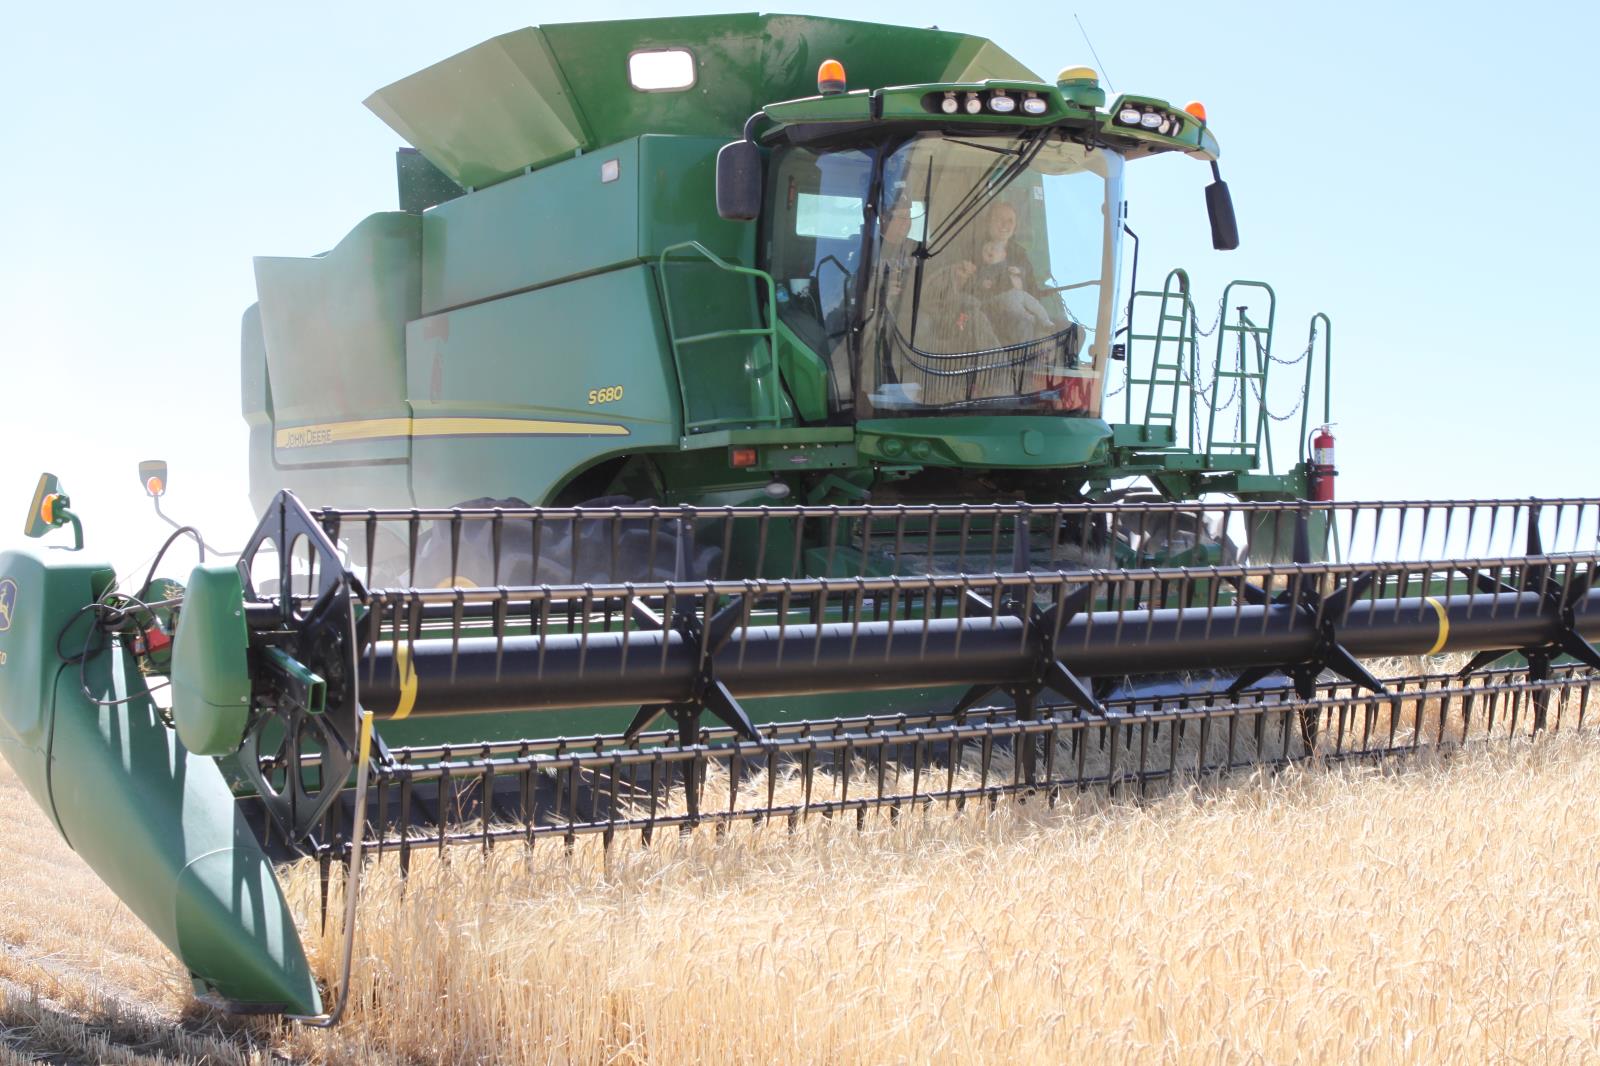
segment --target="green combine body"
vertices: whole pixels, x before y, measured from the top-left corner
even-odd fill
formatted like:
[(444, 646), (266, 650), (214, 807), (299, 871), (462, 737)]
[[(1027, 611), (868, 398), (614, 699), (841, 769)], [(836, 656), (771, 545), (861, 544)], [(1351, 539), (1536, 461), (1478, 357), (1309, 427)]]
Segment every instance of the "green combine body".
[[(1199, 118), (1162, 101), (1125, 95), (1109, 108), (1091, 70), (1043, 80), (989, 41), (965, 35), (802, 16), (737, 15), (548, 26), (509, 32), (376, 92), (366, 103), (413, 146), (399, 153), (400, 210), (370, 216), (323, 256), (256, 260), (259, 301), (243, 319), (244, 414), (251, 428), (251, 490), (258, 510), (282, 487), (317, 505), (448, 506), (488, 498), (563, 505), (617, 495), (678, 505), (1103, 499), (1116, 479), (1144, 477), (1167, 499), (1219, 492), (1268, 500), (1305, 496), (1304, 442), (1284, 473), (1271, 471), (1265, 391), (1271, 340), (1271, 290), (1254, 287), (1257, 325), (1236, 310), (1217, 333), (1216, 359), (1202, 355), (1186, 276), (1127, 302), (1115, 292), (1123, 271), (1123, 163), (1167, 151), (1215, 162), (1218, 143)], [(1015, 216), (1012, 255), (1047, 316), (1020, 331), (1000, 329), (999, 292), (959, 281), (964, 261), (980, 274), (995, 211)], [(759, 147), (764, 173), (759, 221), (718, 216), (717, 154), (744, 130)], [(853, 88), (817, 95), (816, 71), (824, 58), (841, 60)], [(1238, 400), (1218, 425), (1205, 379)], [(1123, 316), (1155, 326), (1117, 335)], [(894, 243), (894, 212), (914, 216)]]
[[(119, 587), (109, 565), (51, 551), (0, 551), (0, 753), (77, 851), (189, 969), (198, 992), (238, 1009), (285, 1012), (330, 1025), (346, 1002), (363, 841), (406, 858), (417, 843), (539, 838), (699, 825), (707, 762), (729, 766), (730, 799), (717, 824), (786, 813), (740, 796), (741, 774), (800, 766), (809, 783), (835, 757), (843, 777), (837, 813), (1117, 782), (1122, 745), (1173, 715), (1122, 684), (1145, 672), (1237, 671), (1224, 701), (1277, 672), (1310, 700), (1323, 670), (1382, 692), (1358, 656), (1522, 649), (1541, 684), (1556, 653), (1599, 666), (1600, 592), (1546, 558), (1534, 503), (1489, 529), (1528, 537), (1523, 575), (1448, 563), (1423, 573), (1319, 564), (1371, 509), (1292, 503), (1308, 496), (1307, 431), (1318, 370), (1326, 420), (1328, 321), (1319, 316), (1292, 389), (1269, 391), (1275, 308), (1267, 285), (1234, 282), (1213, 331), (1203, 328), (1184, 272), (1141, 290), (1123, 190), (1127, 163), (1174, 151), (1211, 164), (1206, 200), (1217, 248), (1238, 243), (1204, 108), (1105, 93), (1084, 67), (1045, 80), (981, 37), (802, 16), (736, 15), (537, 27), (502, 35), (376, 92), (367, 104), (410, 143), (398, 155), (400, 210), (371, 215), (322, 256), (256, 260), (258, 301), (243, 317), (242, 380), (257, 528), (236, 564), (201, 563), (184, 586)], [(293, 852), (350, 863), (340, 993), (323, 998), (269, 861)], [(1282, 722), (1281, 755), (1315, 753), (1323, 716), (1279, 700), (1252, 711), (1259, 758), (1268, 705)], [(27, 536), (82, 530), (55, 478), (45, 475), (28, 514)], [(1268, 399), (1298, 408), (1299, 440), (1274, 465)], [(954, 773), (970, 743), (981, 748), (981, 787), (963, 793)], [(166, 491), (164, 463), (139, 469), (152, 497)], [(1014, 753), (1009, 780), (990, 779), (998, 749)], [(1083, 762), (1094, 740), (1111, 751), (1102, 773)], [(1220, 513), (1189, 502), (1210, 493), (1235, 497)], [(1071, 732), (1077, 776), (1053, 755)], [(876, 783), (849, 777), (868, 758)]]

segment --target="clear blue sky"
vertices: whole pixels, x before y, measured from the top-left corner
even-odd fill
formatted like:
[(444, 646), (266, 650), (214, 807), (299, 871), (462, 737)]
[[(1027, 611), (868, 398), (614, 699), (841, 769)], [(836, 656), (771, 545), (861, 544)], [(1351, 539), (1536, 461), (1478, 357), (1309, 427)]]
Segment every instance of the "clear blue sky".
[[(1589, 266), (1600, 235), (1595, 203), (1594, 49), (1600, 26), (1594, 5), (1193, 4), (1154, 0), (1136, 7), (1075, 5), (1115, 89), (1207, 104), (1239, 215), (1244, 247), (1229, 255), (1210, 252), (1203, 205), (1204, 165), (1176, 157), (1130, 166), (1131, 222), (1144, 239), (1144, 270), (1186, 265), (1207, 308), (1230, 277), (1265, 278), (1280, 292), (1281, 353), (1292, 349), (1315, 309), (1333, 316), (1341, 497), (1600, 494), (1591, 445), (1599, 327), (1587, 318), (1597, 285)], [(238, 414), (238, 320), (253, 298), (252, 255), (310, 255), (330, 247), (365, 214), (394, 207), (393, 151), (401, 141), (359, 103), (371, 90), (497, 33), (538, 22), (749, 9), (720, 3), (673, 9), (630, 4), (288, 2), (271, 4), (23, 5), (8, 12), (0, 46), (3, 241), (0, 259), (0, 392), (5, 398), (0, 544), (12, 543), (39, 469), (61, 474), (100, 547), (136, 559), (160, 536), (133, 475), (137, 459), (163, 455), (174, 464), (169, 508), (226, 541), (249, 529), (244, 426)], [(817, 3), (809, 12), (940, 27), (987, 35), (1043, 74), (1091, 59), (1069, 5)]]

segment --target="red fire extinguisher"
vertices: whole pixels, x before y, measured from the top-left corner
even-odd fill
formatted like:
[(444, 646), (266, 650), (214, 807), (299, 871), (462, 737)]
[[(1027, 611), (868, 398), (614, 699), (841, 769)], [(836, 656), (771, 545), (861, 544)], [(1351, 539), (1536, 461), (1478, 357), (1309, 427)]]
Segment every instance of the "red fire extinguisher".
[(1311, 459), (1308, 482), (1310, 500), (1320, 502), (1325, 502), (1334, 500), (1334, 479), (1336, 475), (1334, 452), (1335, 441), (1331, 431), (1331, 425), (1320, 426), (1311, 440)]

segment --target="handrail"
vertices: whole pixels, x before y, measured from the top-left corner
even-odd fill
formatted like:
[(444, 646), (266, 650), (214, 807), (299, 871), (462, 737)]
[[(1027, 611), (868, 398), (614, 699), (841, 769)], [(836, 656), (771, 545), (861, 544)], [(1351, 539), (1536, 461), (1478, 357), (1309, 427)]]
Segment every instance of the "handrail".
[[(1331, 319), (1320, 311), (1311, 317), (1307, 344), (1300, 356), (1280, 360), (1272, 354), (1276, 312), (1276, 292), (1265, 282), (1241, 279), (1229, 283), (1221, 297), (1216, 325), (1201, 333), (1187, 273), (1177, 268), (1168, 274), (1162, 290), (1138, 290), (1129, 299), (1128, 349), (1123, 382), (1125, 422), (1137, 426), (1135, 388), (1144, 388), (1144, 426), (1171, 421), (1174, 445), (1183, 446), (1176, 414), (1188, 392), (1187, 450), (1214, 464), (1222, 457), (1244, 457), (1270, 475), (1276, 473), (1272, 422), (1293, 422), (1297, 413), (1300, 430), (1293, 455), (1302, 467), (1308, 460), (1313, 398), (1320, 350), (1322, 389), (1322, 425), (1331, 422)], [(1305, 366), (1298, 403), (1282, 415), (1273, 414), (1268, 404), (1271, 363), (1292, 366), (1303, 359)], [(1267, 302), (1263, 323), (1250, 318), (1248, 302), (1235, 303), (1235, 290), (1255, 289)], [(1198, 340), (1215, 330), (1216, 342), (1209, 392), (1205, 382)], [(1154, 330), (1136, 333), (1139, 302), (1160, 300)], [(1224, 420), (1223, 436), (1234, 427), (1233, 439), (1218, 439), (1218, 416), (1238, 400), (1237, 414)], [(1134, 364), (1140, 356), (1140, 342), (1151, 345), (1149, 371), (1142, 376)], [(1169, 341), (1177, 346), (1175, 377), (1161, 377), (1173, 364), (1162, 360)], [(1156, 399), (1156, 390), (1172, 390), (1172, 413)], [(1182, 300), (1181, 314), (1173, 310), (1174, 301)], [(1176, 337), (1169, 332), (1171, 323), (1179, 326)], [(1223, 390), (1230, 381), (1234, 388), (1225, 396)]]
[[(778, 378), (775, 281), (767, 271), (728, 262), (697, 241), (692, 240), (669, 245), (658, 256), (658, 268), (668, 335), (676, 368), (685, 434), (722, 426), (766, 423), (776, 426), (783, 422), (781, 382)], [(671, 294), (667, 271), (668, 259), (680, 252), (694, 252), (720, 270), (753, 277), (766, 283), (767, 312), (764, 327), (717, 330), (681, 337), (677, 335), (673, 319)], [(745, 336), (767, 338), (767, 359), (763, 365), (749, 368), (757, 390), (769, 401), (771, 410), (764, 415), (753, 410), (750, 418), (734, 417), (691, 421), (688, 392), (680, 350), (684, 346), (716, 340)]]
[[(1267, 374), (1276, 310), (1276, 295), (1268, 283), (1250, 280), (1234, 280), (1223, 291), (1212, 380), (1212, 392), (1206, 438), (1206, 455), (1209, 462), (1217, 454), (1216, 423), (1222, 380), (1231, 378), (1235, 381), (1239, 400), (1238, 439), (1220, 443), (1231, 450), (1230, 454), (1248, 455), (1253, 465), (1259, 462), (1266, 429), (1265, 423)], [(1259, 327), (1245, 315), (1248, 305), (1239, 305), (1237, 324), (1230, 324), (1226, 315), (1230, 297), (1236, 288), (1252, 288), (1264, 290), (1268, 301), (1267, 322)], [(1255, 440), (1248, 439), (1249, 423), (1248, 405), (1251, 381), (1255, 381), (1260, 392)], [(1237, 334), (1236, 370), (1223, 370), (1224, 346), (1229, 333)], [(1244, 346), (1247, 333), (1255, 339), (1257, 371), (1248, 371)], [(1268, 443), (1268, 473), (1272, 472)]]
[(1306, 360), (1306, 369), (1299, 446), (1299, 461), (1303, 464), (1309, 460), (1309, 422), (1310, 402), (1316, 342), (1319, 336), (1317, 324), (1320, 318), (1322, 324), (1324, 384), (1323, 392), (1324, 410), (1321, 424), (1326, 425), (1331, 422), (1331, 321), (1325, 313), (1317, 312), (1310, 319)]

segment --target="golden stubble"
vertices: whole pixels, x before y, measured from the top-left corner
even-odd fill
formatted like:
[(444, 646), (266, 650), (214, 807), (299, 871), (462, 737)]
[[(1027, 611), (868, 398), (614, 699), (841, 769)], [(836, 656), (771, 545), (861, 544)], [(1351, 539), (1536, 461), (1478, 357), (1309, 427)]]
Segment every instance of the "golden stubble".
[[(1302, 767), (1179, 790), (1142, 804), (1073, 795), (1053, 808), (1035, 799), (873, 818), (858, 832), (852, 818), (658, 835), (649, 849), (623, 837), (607, 852), (596, 839), (419, 857), (403, 885), (392, 859), (370, 868), (362, 892), (355, 999), (347, 1022), (332, 1034), (264, 1027), (147, 1047), (156, 1060), (201, 1056), (215, 1039), (215, 1061), (246, 1061), (267, 1050), (304, 1060), (595, 1063), (1343, 1062), (1594, 1061), (1600, 1049), (1600, 829), (1595, 820), (1600, 739), (1552, 736), (1383, 766)], [(0, 1007), (16, 1055), (43, 1052), (26, 1037), (44, 995), (57, 1024), (99, 1025), (120, 1010), (199, 1038), (209, 1020), (186, 1010), (186, 983), (176, 965), (68, 853), (8, 776), (1, 776), (0, 975), (16, 990)], [(309, 927), (318, 915), (316, 866), (308, 862), (284, 871), (285, 888)], [(334, 977), (338, 930), (307, 930), (308, 947), (324, 980)]]
[[(875, 818), (859, 833), (850, 819), (667, 835), (651, 847), (546, 844), (419, 860), (403, 889), (391, 865), (375, 869), (363, 892), (356, 1013), (350, 1026), (398, 1053), (427, 1060), (651, 1063), (1205, 1061), (1441, 1062), (1503, 1057), (1584, 1061), (1600, 1055), (1600, 831), (1591, 815), (1600, 742), (1560, 737), (1387, 768), (1297, 769), (1178, 792), (1140, 806), (1078, 796), (1052, 810), (1039, 801)], [(302, 866), (286, 879), (303, 912), (315, 908), (315, 870)], [(333, 929), (314, 947), (325, 974), (336, 942)]]

